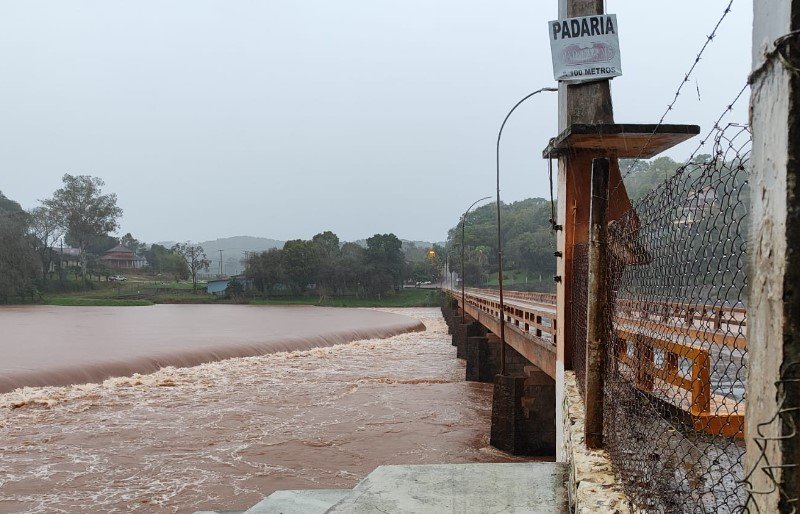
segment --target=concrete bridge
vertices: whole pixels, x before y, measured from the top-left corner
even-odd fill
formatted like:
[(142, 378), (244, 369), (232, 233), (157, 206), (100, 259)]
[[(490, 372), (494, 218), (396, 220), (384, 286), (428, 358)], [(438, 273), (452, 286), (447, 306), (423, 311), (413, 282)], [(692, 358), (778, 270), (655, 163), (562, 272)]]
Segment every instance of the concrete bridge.
[[(655, 304), (646, 304), (619, 299), (613, 323), (616, 365), (629, 369), (631, 382), (639, 389), (685, 412), (696, 428), (710, 434), (742, 438), (745, 419), (745, 403), (741, 395), (731, 397), (720, 390), (720, 385), (737, 379), (729, 376), (728, 364), (735, 358), (730, 350), (746, 350), (746, 308), (739, 306), (698, 305), (678, 302)], [(469, 288), (464, 289), (443, 288), (449, 300), (443, 308), (459, 357), (467, 361), (466, 380), (493, 381), (499, 372), (500, 324), (504, 323), (505, 342), (509, 349), (506, 361), (508, 374), (523, 376), (530, 383), (535, 374), (537, 400), (541, 402), (546, 377), (555, 381), (557, 377), (557, 334), (558, 328), (556, 294), (505, 291), (502, 319), (498, 290)], [(501, 449), (514, 452), (519, 450), (493, 437), (492, 442)], [(540, 423), (556, 424), (554, 409), (554, 418), (545, 420), (538, 416), (533, 425), (541, 428)], [(545, 448), (555, 448), (559, 442), (542, 441)], [(552, 391), (545, 394), (556, 404), (554, 381)], [(501, 409), (515, 411), (513, 406), (494, 406)], [(540, 437), (543, 432), (538, 431), (527, 436)], [(524, 396), (517, 401), (531, 405)], [(563, 426), (554, 432), (564, 434)], [(539, 404), (539, 413), (545, 407)]]

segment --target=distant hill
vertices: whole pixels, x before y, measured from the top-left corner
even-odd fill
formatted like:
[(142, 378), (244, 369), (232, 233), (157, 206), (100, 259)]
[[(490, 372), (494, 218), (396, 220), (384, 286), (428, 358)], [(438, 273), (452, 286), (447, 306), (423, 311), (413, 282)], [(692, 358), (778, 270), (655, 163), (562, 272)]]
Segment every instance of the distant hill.
[(0, 214), (9, 214), (23, 211), (19, 203), (13, 200), (8, 198), (0, 191)]
[(223, 274), (230, 275), (241, 273), (244, 269), (243, 260), (246, 252), (262, 252), (274, 248), (283, 248), (284, 241), (260, 237), (246, 236), (236, 236), (232, 237), (221, 238), (210, 241), (200, 242), (211, 262), (210, 272), (215, 274), (219, 272), (220, 249), (222, 250)]
[[(267, 238), (250, 236), (235, 236), (231, 237), (221, 238), (213, 240), (199, 242), (211, 262), (209, 273), (214, 275), (220, 272), (220, 250), (222, 250), (222, 273), (228, 275), (240, 274), (244, 269), (242, 262), (245, 256), (245, 252), (260, 252), (275, 248), (283, 248), (284, 241)], [(168, 247), (174, 245), (175, 241), (164, 241), (156, 243)]]

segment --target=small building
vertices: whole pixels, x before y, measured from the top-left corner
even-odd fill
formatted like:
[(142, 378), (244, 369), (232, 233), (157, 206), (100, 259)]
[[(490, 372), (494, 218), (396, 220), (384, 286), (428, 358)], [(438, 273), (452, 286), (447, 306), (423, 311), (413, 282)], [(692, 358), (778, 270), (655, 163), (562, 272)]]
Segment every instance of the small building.
[(54, 246), (49, 249), (53, 258), (50, 264), (49, 272), (52, 273), (58, 270), (60, 265), (61, 269), (66, 269), (70, 267), (76, 267), (80, 265), (80, 258), (81, 252), (79, 248), (64, 247), (58, 246)]
[(253, 281), (243, 275), (235, 275), (237, 276), (229, 277), (225, 276), (213, 279), (207, 279), (207, 293), (219, 296), (225, 295), (230, 282), (234, 280), (242, 284), (243, 290), (246, 291), (252, 289), (253, 285)]
[(99, 259), (109, 268), (125, 270), (126, 269), (139, 269), (145, 267), (147, 263), (146, 259), (137, 255), (130, 249), (122, 245), (118, 245), (107, 251)]
[(678, 217), (674, 224), (683, 225), (690, 225), (699, 221), (713, 209), (717, 206), (717, 195), (715, 189), (711, 186), (707, 185), (695, 191), (688, 192), (678, 212)]

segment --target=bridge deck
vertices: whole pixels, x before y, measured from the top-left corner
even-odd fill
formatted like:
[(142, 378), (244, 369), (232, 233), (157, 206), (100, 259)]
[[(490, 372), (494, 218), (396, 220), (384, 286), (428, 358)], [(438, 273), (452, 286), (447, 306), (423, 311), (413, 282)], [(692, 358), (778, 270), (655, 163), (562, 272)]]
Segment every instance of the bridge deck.
[[(556, 348), (555, 344), (556, 316), (555, 299), (554, 295), (535, 293), (509, 292), (504, 298), (505, 322), (505, 339), (507, 344), (552, 378), (556, 378)], [(466, 303), (465, 312), (497, 336), (500, 332), (500, 316), (499, 297), (496, 290), (469, 288), (465, 291)], [(444, 290), (458, 301), (461, 307), (461, 291), (453, 289)], [(554, 303), (547, 303), (550, 299)]]

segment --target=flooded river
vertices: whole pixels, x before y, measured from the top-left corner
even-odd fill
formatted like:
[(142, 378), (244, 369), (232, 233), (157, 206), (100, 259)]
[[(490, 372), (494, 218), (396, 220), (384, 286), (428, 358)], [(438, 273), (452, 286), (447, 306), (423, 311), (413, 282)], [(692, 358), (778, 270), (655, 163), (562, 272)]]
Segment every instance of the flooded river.
[(153, 372), (167, 366), (185, 367), (235, 357), (252, 356), (279, 351), (302, 350), (368, 338), (382, 338), (424, 328), (418, 321), (394, 313), (363, 309), (342, 309), (302, 306), (184, 305), (157, 305), (148, 307), (68, 307), (44, 306), (0, 307), (0, 394), (24, 386), (67, 385), (101, 381), (110, 377)]
[(464, 382), (464, 364), (457, 360), (438, 309), (397, 309), (380, 313), (401, 313), (425, 324), (427, 330), (381, 339), (368, 339), (322, 348), (232, 359), (183, 368), (166, 368), (151, 374), (109, 379), (102, 383), (65, 387), (26, 388), (0, 395), (0, 512), (190, 512), (201, 509), (244, 509), (277, 489), (351, 487), (380, 464), (494, 462), (514, 460), (488, 447), (491, 400), (491, 385)]

